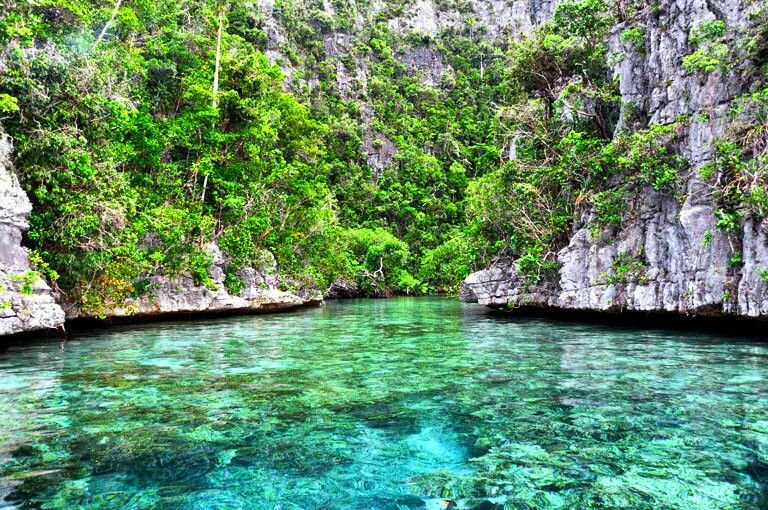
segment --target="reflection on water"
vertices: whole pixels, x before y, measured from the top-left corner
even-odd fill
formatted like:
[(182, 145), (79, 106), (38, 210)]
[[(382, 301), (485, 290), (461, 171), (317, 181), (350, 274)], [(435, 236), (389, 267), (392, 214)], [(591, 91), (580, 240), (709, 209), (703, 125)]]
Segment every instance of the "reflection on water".
[(623, 329), (493, 317), (481, 309), (438, 298), (343, 302), (294, 314), (143, 326), (94, 332), (62, 344), (46, 343), (15, 347), (0, 355), (0, 508), (319, 509), (433, 509), (443, 497), (457, 500), (460, 508), (607, 508), (754, 509), (768, 506), (768, 344), (687, 333)]

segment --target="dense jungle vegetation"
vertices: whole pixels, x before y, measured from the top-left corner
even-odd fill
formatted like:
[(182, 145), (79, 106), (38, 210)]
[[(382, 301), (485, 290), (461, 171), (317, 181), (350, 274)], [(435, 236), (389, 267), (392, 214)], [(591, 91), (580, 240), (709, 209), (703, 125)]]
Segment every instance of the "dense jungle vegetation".
[[(622, 104), (607, 45), (610, 29), (645, 6), (643, 2), (606, 3), (601, 0), (569, 0), (559, 5), (552, 20), (528, 36), (507, 34), (491, 40), (468, 14), (463, 25), (435, 36), (397, 36), (386, 23), (409, 5), (406, 1), (374, 13), (362, 2), (333, 1), (335, 16), (328, 16), (321, 1), (274, 0), (274, 15), (288, 35), (280, 44), (281, 60), (272, 66), (265, 55), (271, 43), (263, 12), (254, 2), (213, 0), (124, 1), (74, 0), (5, 1), (0, 18), (0, 118), (15, 144), (14, 166), (35, 207), (27, 240), (39, 272), (85, 309), (98, 311), (146, 290), (151, 274), (191, 271), (200, 284), (208, 284), (206, 245), (215, 241), (232, 259), (228, 284), (237, 292), (237, 269), (260, 261), (266, 249), (275, 255), (284, 285), (327, 288), (334, 282), (347, 282), (369, 296), (454, 290), (465, 276), (501, 256), (516, 257), (533, 282), (556, 272), (555, 252), (565, 244), (581, 206), (595, 209), (594, 234), (622, 224), (630, 195), (645, 187), (676, 194), (686, 163), (674, 145), (689, 119), (650, 127), (642, 113)], [(765, 154), (765, 133), (750, 131), (759, 121), (723, 143), (709, 176), (723, 181), (723, 221), (737, 222), (745, 209), (768, 212), (764, 175), (745, 180)], [(694, 46), (684, 65), (694, 73), (723, 72), (748, 60), (755, 83), (765, 78), (766, 31), (744, 34), (744, 45), (732, 48), (722, 42), (729, 28), (718, 22), (703, 25), (692, 37)], [(439, 55), (442, 74), (431, 82), (403, 61), (417, 47)], [(644, 28), (629, 23), (620, 37), (628, 53), (646, 51)], [(744, 101), (764, 116), (768, 108), (768, 89), (754, 87)], [(344, 48), (332, 52), (325, 36), (336, 33), (355, 34)], [(342, 82), (361, 68), (368, 74), (365, 81)], [(370, 161), (372, 153), (388, 160), (380, 167)]]

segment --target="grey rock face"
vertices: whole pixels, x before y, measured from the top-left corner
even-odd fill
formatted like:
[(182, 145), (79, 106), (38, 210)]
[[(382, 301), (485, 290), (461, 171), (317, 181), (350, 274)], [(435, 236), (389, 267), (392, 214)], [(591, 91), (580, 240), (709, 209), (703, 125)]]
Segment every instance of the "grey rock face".
[(31, 204), (11, 170), (9, 159), (11, 144), (4, 132), (0, 128), (0, 336), (39, 330), (60, 328), (64, 322), (64, 311), (55, 303), (50, 287), (31, 269), (27, 251), (21, 246), (22, 232), (28, 228), (28, 218), (31, 211)]
[(479, 303), (494, 307), (503, 307), (510, 304), (518, 306), (545, 307), (549, 305), (549, 293), (554, 290), (552, 285), (538, 285), (534, 286), (528, 285), (524, 276), (519, 273), (518, 266), (509, 260), (502, 260), (496, 265), (486, 270), (474, 273), (467, 278), (462, 286), (460, 293), (460, 300), (464, 302)]
[[(643, 112), (651, 125), (671, 123), (680, 115), (688, 115), (691, 122), (681, 142), (681, 153), (689, 161), (682, 202), (670, 193), (659, 193), (650, 188), (639, 191), (621, 229), (594, 236), (588, 226), (593, 213), (587, 208), (578, 222), (569, 244), (557, 255), (561, 268), (556, 282), (546, 287), (526, 285), (513, 264), (508, 261), (470, 276), (464, 283), (461, 300), (496, 306), (516, 306), (533, 305), (575, 310), (616, 312), (626, 310), (713, 316), (739, 316), (768, 319), (768, 284), (764, 275), (768, 268), (768, 224), (747, 217), (741, 232), (728, 235), (715, 231), (717, 207), (710, 186), (699, 178), (700, 168), (712, 159), (716, 141), (725, 131), (731, 100), (748, 91), (748, 85), (740, 75), (716, 72), (703, 76), (690, 74), (682, 67), (682, 57), (690, 52), (688, 39), (691, 29), (706, 20), (723, 19), (729, 27), (742, 28), (748, 25), (750, 3), (746, 0), (712, 2), (701, 0), (665, 1), (656, 12), (645, 11), (646, 52), (633, 51), (619, 41), (624, 25), (616, 26), (610, 42), (612, 55), (625, 54), (616, 66), (624, 108), (619, 128), (625, 126), (630, 110)], [(616, 262), (641, 261), (635, 275), (618, 283), (613, 278)], [(740, 249), (743, 265), (732, 267), (728, 261)]]
[[(322, 303), (322, 295), (318, 291), (301, 288), (294, 292), (279, 291), (275, 260), (269, 252), (264, 252), (262, 263), (259, 267), (250, 267), (240, 270), (237, 276), (243, 286), (238, 294), (230, 293), (225, 286), (225, 272), (230, 263), (226, 256), (214, 243), (205, 248), (214, 260), (207, 271), (212, 283), (208, 286), (197, 284), (191, 274), (183, 274), (177, 277), (158, 275), (151, 277), (148, 292), (138, 298), (128, 299), (123, 305), (107, 310), (106, 316), (115, 318), (159, 316), (163, 315), (206, 314), (234, 312), (243, 313), (263, 313), (281, 311), (308, 305), (318, 305)], [(94, 315), (83, 311), (74, 306), (67, 306), (66, 313), (68, 318), (93, 318)]]
[(424, 83), (433, 86), (439, 85), (441, 80), (448, 69), (443, 62), (443, 57), (441, 53), (435, 49), (422, 46), (414, 48), (407, 48), (400, 54), (396, 55), (396, 59), (401, 63), (407, 67), (410, 73), (421, 78)]
[(483, 31), (483, 36), (495, 39), (503, 35), (530, 31), (532, 27), (544, 21), (550, 16), (556, 0), (491, 0), (477, 1), (469, 3), (470, 13), (434, 0), (418, 0), (406, 8), (402, 14), (388, 23), (391, 30), (402, 35), (419, 34), (434, 37), (443, 30), (461, 28), (469, 17), (474, 19), (479, 30)]
[(753, 219), (749, 219), (745, 224), (743, 232), (743, 249), (744, 265), (741, 272), (736, 295), (737, 299), (736, 306), (739, 314), (751, 317), (768, 317), (768, 261), (768, 225), (764, 222), (758, 225)]
[[(361, 105), (363, 132), (363, 141), (367, 164), (378, 178), (390, 166), (397, 152), (395, 145), (375, 129), (375, 115), (368, 88), (376, 58), (355, 49), (364, 39), (366, 29), (384, 18), (391, 31), (403, 41), (410, 39), (409, 43), (397, 48), (394, 57), (412, 75), (420, 78), (425, 85), (437, 87), (445, 80), (453, 80), (454, 72), (434, 42), (441, 33), (469, 31), (472, 38), (496, 41), (505, 38), (513, 38), (528, 32), (551, 16), (559, 0), (484, 0), (468, 2), (448, 2), (437, 0), (415, 0), (402, 3), (402, 11), (392, 8), (400, 6), (391, 0), (350, 0), (340, 5), (329, 0), (323, 0), (321, 10), (317, 3), (286, 2), (304, 15), (317, 31), (323, 31), (323, 46), (327, 65), (333, 66), (335, 78), (333, 85), (341, 98)], [(249, 4), (261, 21), (260, 26), (267, 36), (267, 46), (265, 54), (271, 63), (278, 64), (286, 76), (285, 87), (290, 90), (296, 87), (311, 90), (320, 86), (320, 76), (304, 68), (298, 75), (287, 50), (293, 43), (299, 54), (305, 48), (291, 42), (291, 27), (287, 26), (273, 0), (259, 0)], [(343, 28), (333, 27), (328, 21), (345, 15), (351, 22)]]

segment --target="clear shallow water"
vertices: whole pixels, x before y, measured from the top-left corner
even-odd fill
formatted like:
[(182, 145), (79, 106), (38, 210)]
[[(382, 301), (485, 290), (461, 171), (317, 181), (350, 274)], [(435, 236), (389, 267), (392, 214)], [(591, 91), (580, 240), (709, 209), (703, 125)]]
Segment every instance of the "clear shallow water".
[(492, 317), (480, 309), (440, 298), (345, 302), (291, 314), (154, 325), (98, 331), (63, 342), (15, 346), (0, 354), (0, 508), (317, 509), (434, 509), (440, 496), (458, 499), (460, 508), (543, 508), (751, 509), (768, 507), (768, 343), (688, 333), (638, 330)]

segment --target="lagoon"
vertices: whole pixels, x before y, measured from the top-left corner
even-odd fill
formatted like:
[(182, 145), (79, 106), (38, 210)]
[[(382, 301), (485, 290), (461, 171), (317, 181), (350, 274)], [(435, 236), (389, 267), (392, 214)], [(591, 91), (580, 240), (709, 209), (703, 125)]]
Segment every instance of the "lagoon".
[(438, 509), (446, 498), (465, 509), (634, 508), (641, 509), (749, 509), (768, 508), (768, 342), (698, 332), (623, 328), (489, 314), (484, 308), (438, 298), (345, 301), (286, 314), (147, 324), (81, 332), (65, 341), (30, 341), (0, 351), (0, 509), (145, 508), (172, 509)]

